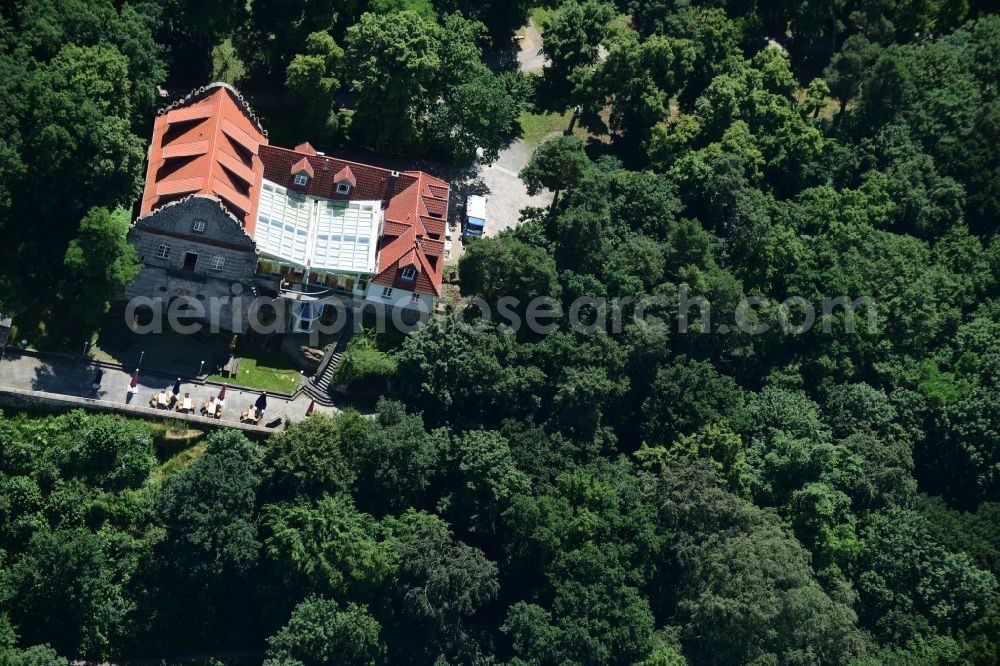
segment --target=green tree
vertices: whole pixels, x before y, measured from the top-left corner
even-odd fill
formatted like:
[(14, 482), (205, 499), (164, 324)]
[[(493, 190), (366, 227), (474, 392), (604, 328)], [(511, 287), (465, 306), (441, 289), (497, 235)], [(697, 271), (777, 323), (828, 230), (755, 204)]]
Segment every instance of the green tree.
[(647, 442), (659, 444), (670, 444), (679, 435), (692, 433), (706, 425), (723, 421), (737, 412), (744, 400), (741, 389), (731, 378), (718, 373), (710, 363), (681, 357), (659, 370), (652, 388), (652, 393), (643, 406), (643, 411), (646, 418), (643, 435)]
[(348, 30), (346, 44), (346, 69), (352, 81), (352, 88), (358, 95), (355, 118), (351, 130), (379, 150), (394, 149), (414, 145), (420, 130), (413, 122), (422, 117), (431, 96), (436, 92), (435, 85), (441, 63), (438, 47), (438, 28), (412, 10), (383, 15), (367, 13), (362, 15), (360, 21)]
[(345, 55), (343, 50), (327, 32), (320, 31), (309, 34), (306, 39), (304, 53), (296, 55), (287, 67), (285, 85), (290, 95), (299, 103), (303, 110), (303, 129), (313, 136), (327, 137), (337, 129), (337, 119), (334, 99), (341, 86), (340, 78)]
[(411, 507), (429, 508), (428, 490), (448, 446), (448, 431), (427, 432), (420, 414), (407, 414), (403, 403), (380, 399), (377, 408), (377, 424), (358, 452), (356, 495), (360, 506), (379, 515), (402, 512)]
[(0, 648), (0, 660), (7, 664), (19, 666), (68, 666), (70, 662), (64, 657), (59, 656), (55, 650), (46, 644), (34, 646), (20, 650), (13, 647)]
[(264, 461), (264, 473), (267, 477), (270, 494), (276, 497), (293, 498), (299, 496), (318, 497), (324, 493), (334, 494), (348, 490), (353, 484), (355, 477), (353, 462), (357, 451), (372, 430), (368, 422), (355, 412), (348, 412), (334, 418), (318, 415), (290, 425), (283, 431), (271, 437)]
[(448, 154), (458, 163), (471, 163), (478, 160), (485, 165), (496, 161), (502, 149), (506, 148), (515, 137), (519, 129), (518, 120), (525, 108), (529, 93), (529, 82), (522, 76), (515, 73), (494, 74), (484, 68), (470, 78), (447, 88), (446, 99), (428, 114), (425, 141), (429, 150)]
[[(134, 248), (125, 238), (129, 226), (126, 210), (118, 209), (113, 213), (103, 208), (93, 208), (81, 221), (77, 237), (70, 242), (64, 260), (66, 284), (63, 288), (64, 296), (69, 302), (75, 321), (87, 328), (93, 328), (109, 310), (109, 300), (115, 297), (138, 275), (140, 267)], [(86, 289), (79, 289), (79, 285), (87, 285)]]
[(848, 104), (859, 94), (861, 87), (861, 82), (865, 69), (871, 65), (877, 58), (881, 49), (877, 43), (872, 43), (863, 34), (857, 34), (849, 37), (843, 42), (840, 49), (832, 58), (824, 73), (824, 78), (828, 84), (831, 93), (838, 98), (840, 105), (840, 113), (844, 112)]
[(540, 370), (523, 361), (513, 333), (499, 332), (492, 326), (471, 324), (454, 320), (433, 318), (428, 324), (408, 337), (399, 351), (397, 381), (394, 387), (412, 408), (423, 411), (425, 420), (432, 426), (459, 420), (486, 425), (498, 424), (506, 417), (524, 418), (540, 407), (538, 394), (545, 377)]
[(486, 558), (482, 552), (455, 539), (444, 521), (425, 514), (407, 513), (393, 527), (398, 539), (396, 554), (399, 564), (392, 582), (393, 598), (398, 610), (394, 630), (401, 655), (391, 655), (393, 661), (418, 659), (430, 661), (441, 655), (448, 659), (469, 658), (480, 650), (465, 623), (478, 610), (496, 598), (499, 590), (496, 564)]
[(632, 139), (644, 139), (655, 124), (667, 118), (670, 98), (680, 89), (678, 77), (685, 65), (677, 43), (660, 36), (654, 36), (642, 41), (634, 34), (624, 32), (624, 36), (610, 45), (607, 58), (592, 71), (581, 70), (575, 80), (574, 94), (585, 101), (589, 121), (593, 124), (598, 111), (606, 105), (611, 107), (610, 128)]
[(434, 6), (431, 0), (372, 0), (370, 3), (371, 10), (378, 14), (385, 14), (403, 11), (412, 11), (418, 14), (428, 22), (435, 22), (438, 18)]
[(827, 594), (814, 577), (809, 554), (790, 533), (779, 518), (725, 491), (708, 464), (678, 461), (657, 476), (643, 477), (645, 492), (657, 511), (657, 525), (673, 534), (664, 557), (677, 557), (680, 570), (663, 572), (672, 577), (662, 583), (677, 590), (676, 620), (681, 627), (681, 643), (691, 664), (729, 664), (763, 662), (784, 663), (802, 659), (815, 663), (844, 664), (869, 650), (870, 642), (856, 624), (857, 618), (847, 603)]
[(551, 612), (533, 604), (518, 602), (511, 607), (501, 630), (511, 635), (516, 657), (514, 664), (545, 666), (568, 663), (592, 663), (632, 665), (649, 656), (653, 649), (653, 618), (646, 601), (635, 588), (628, 585), (626, 572), (592, 543), (561, 555), (551, 576), (554, 598)]
[(826, 418), (832, 429), (834, 436), (841, 438), (860, 432), (869, 432), (880, 435), (900, 434), (896, 424), (898, 415), (885, 392), (863, 383), (855, 384), (840, 384), (829, 389), (824, 407)]
[(356, 335), (350, 340), (339, 363), (334, 372), (332, 380), (335, 385), (348, 386), (356, 382), (371, 378), (389, 379), (393, 377), (396, 371), (396, 362), (393, 356), (386, 352), (379, 350), (373, 334)]
[(562, 135), (546, 141), (539, 145), (528, 164), (521, 171), (519, 176), (526, 184), (529, 194), (535, 195), (544, 188), (558, 192), (579, 182), (590, 163), (585, 153), (583, 141), (574, 135)]
[(221, 430), (208, 435), (206, 452), (181, 473), (167, 478), (155, 500), (155, 511), (162, 523), (164, 534), (155, 551), (157, 584), (153, 588), (161, 594), (155, 606), (142, 610), (153, 615), (153, 633), (168, 646), (193, 642), (200, 644), (214, 636), (238, 634), (250, 621), (250, 588), (246, 581), (257, 565), (260, 553), (255, 506), (259, 479), (260, 451), (237, 430)]
[(576, 0), (570, 0), (559, 5), (558, 9), (554, 16), (543, 24), (543, 42), (542, 51), (549, 60), (550, 71), (548, 75), (557, 78), (567, 78), (576, 68), (594, 64), (597, 59), (599, 47), (606, 34), (609, 24), (615, 15), (615, 8), (603, 0), (585, 0), (581, 3)]
[(205, 578), (246, 573), (257, 561), (259, 547), (253, 515), (258, 477), (259, 457), (258, 449), (237, 431), (219, 431), (209, 435), (206, 452), (181, 474), (167, 478), (157, 498), (157, 509), (166, 527), (166, 542), (178, 567)]
[(270, 563), (284, 586), (307, 594), (316, 593), (340, 599), (374, 593), (383, 579), (391, 573), (393, 567), (391, 543), (378, 539), (377, 523), (371, 516), (358, 512), (349, 495), (324, 496), (313, 502), (303, 499), (287, 503), (265, 505), (262, 511), (263, 522), (267, 535), (264, 540), (264, 549)]
[(212, 81), (221, 81), (235, 87), (240, 85), (247, 75), (246, 66), (233, 45), (232, 39), (227, 37), (213, 47), (211, 53), (211, 72), (210, 77)]
[(854, 474), (849, 490), (856, 510), (883, 510), (894, 507), (905, 508), (910, 506), (916, 494), (917, 484), (914, 474), (913, 447), (907, 440), (890, 437), (880, 437), (869, 433), (859, 432), (842, 441), (845, 448), (860, 461), (860, 466)]
[(321, 666), (332, 663), (354, 666), (372, 666), (383, 661), (385, 648), (380, 639), (381, 626), (368, 612), (365, 607), (350, 602), (345, 608), (333, 600), (313, 596), (305, 599), (295, 607), (287, 624), (268, 639), (268, 647), (265, 662), (268, 666), (282, 666), (293, 663), (309, 666)]
[(522, 315), (528, 304), (537, 297), (558, 298), (560, 292), (554, 259), (543, 249), (531, 246), (508, 235), (502, 235), (496, 238), (486, 238), (470, 245), (459, 261), (462, 295), (482, 298), (494, 310), (506, 296), (518, 300), (514, 310)]
[(826, 105), (826, 97), (830, 92), (830, 88), (826, 81), (820, 78), (814, 78), (809, 84), (806, 91), (806, 97), (800, 105), (801, 112), (814, 118), (818, 117), (819, 113)]
[(445, 487), (454, 489), (443, 498), (439, 506), (443, 514), (450, 516), (453, 524), (465, 527), (469, 532), (484, 536), (496, 533), (500, 515), (514, 495), (524, 491), (528, 486), (528, 481), (524, 474), (515, 468), (508, 443), (499, 433), (491, 431), (470, 431), (453, 439), (446, 460), (448, 480), (444, 483)]
[(740, 496), (747, 496), (749, 491), (749, 469), (743, 444), (739, 435), (724, 423), (711, 423), (689, 435), (680, 435), (670, 447), (660, 446), (650, 447), (644, 443), (635, 454), (635, 458), (642, 468), (652, 471), (662, 470), (678, 459), (702, 459), (710, 461), (720, 478), (725, 481), (730, 491)]
[(878, 516), (863, 533), (864, 544), (853, 576), (860, 595), (862, 620), (884, 639), (901, 642), (933, 630), (957, 629), (982, 616), (997, 596), (997, 580), (993, 575), (976, 567), (965, 554), (950, 552), (931, 539), (921, 518), (913, 512), (896, 511)]
[(139, 423), (127, 421), (119, 417), (110, 415), (89, 416), (74, 434), (74, 443), (69, 455), (69, 466), (71, 471), (82, 476), (89, 482), (111, 490), (139, 487), (146, 481), (156, 465), (152, 440), (147, 429)]
[(101, 658), (112, 654), (118, 642), (126, 635), (128, 618), (132, 608), (123, 593), (123, 581), (116, 576), (116, 564), (105, 550), (105, 545), (99, 537), (84, 529), (55, 531), (41, 530), (34, 535), (25, 553), (7, 573), (4, 583), (5, 596), (11, 600), (4, 605), (20, 629), (24, 643), (30, 645), (50, 642), (57, 651), (94, 658)]

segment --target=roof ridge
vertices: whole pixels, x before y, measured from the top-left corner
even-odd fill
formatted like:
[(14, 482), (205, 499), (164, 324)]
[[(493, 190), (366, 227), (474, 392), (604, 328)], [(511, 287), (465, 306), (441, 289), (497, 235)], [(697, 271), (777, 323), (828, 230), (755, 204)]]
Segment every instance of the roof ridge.
[(218, 89), (226, 90), (232, 96), (238, 107), (257, 128), (266, 139), (269, 133), (263, 126), (259, 117), (252, 109), (249, 103), (239, 91), (231, 85), (224, 82), (214, 82), (208, 85), (195, 88), (183, 97), (158, 110), (156, 115), (163, 115), (175, 109), (184, 107), (200, 99), (207, 94), (212, 94)]
[[(217, 204), (228, 217), (241, 227), (245, 225), (227, 208), (221, 198), (218, 195), (195, 192), (178, 199), (174, 200), (152, 209), (148, 212), (140, 215), (133, 220), (132, 227), (141, 220), (163, 210), (173, 206), (181, 204), (195, 198), (208, 200)], [(255, 242), (252, 236), (251, 240)]]
[(294, 149), (274, 144), (265, 144), (268, 149), (279, 150), (296, 154), (297, 155), (306, 155), (317, 158), (335, 160), (349, 165), (353, 165), (381, 171), (391, 174), (395, 172), (419, 180), (419, 174), (435, 180), (435, 185), (439, 184), (443, 187), (449, 187), (446, 182), (426, 172), (419, 170), (398, 170), (366, 163), (325, 153), (313, 155), (299, 152)]

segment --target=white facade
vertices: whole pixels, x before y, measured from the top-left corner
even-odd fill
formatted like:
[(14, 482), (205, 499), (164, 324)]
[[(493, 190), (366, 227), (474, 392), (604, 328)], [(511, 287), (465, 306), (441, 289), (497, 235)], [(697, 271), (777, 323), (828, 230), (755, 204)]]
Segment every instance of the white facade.
[(382, 221), (381, 201), (336, 201), (305, 196), (266, 180), (262, 188), (254, 239), (261, 254), (301, 268), (321, 272), (370, 275), (375, 273), (379, 231)]
[(436, 300), (434, 296), (419, 293), (397, 287), (389, 287), (369, 281), (366, 293), (365, 299), (372, 302), (394, 307), (430, 313), (434, 310)]

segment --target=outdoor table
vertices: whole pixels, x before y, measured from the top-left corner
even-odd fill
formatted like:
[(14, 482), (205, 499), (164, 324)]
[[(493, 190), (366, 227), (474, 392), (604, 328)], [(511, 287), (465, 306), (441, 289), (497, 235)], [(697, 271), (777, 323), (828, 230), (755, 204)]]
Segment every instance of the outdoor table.
[(166, 407), (169, 403), (168, 394), (164, 391), (160, 391), (158, 398), (158, 405), (162, 407)]
[(191, 411), (193, 408), (193, 404), (191, 398), (184, 398), (181, 408), (182, 411)]

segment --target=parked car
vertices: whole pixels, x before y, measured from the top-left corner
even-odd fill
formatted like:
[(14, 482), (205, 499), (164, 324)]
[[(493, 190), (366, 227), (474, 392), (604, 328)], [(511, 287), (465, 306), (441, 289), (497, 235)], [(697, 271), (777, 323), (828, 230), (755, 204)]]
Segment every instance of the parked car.
[(464, 237), (468, 238), (477, 237), (483, 237), (486, 223), (486, 207), (487, 201), (486, 197), (478, 195), (470, 195), (467, 200), (466, 205), (466, 211)]

